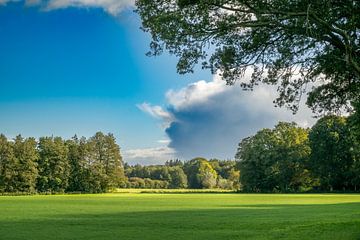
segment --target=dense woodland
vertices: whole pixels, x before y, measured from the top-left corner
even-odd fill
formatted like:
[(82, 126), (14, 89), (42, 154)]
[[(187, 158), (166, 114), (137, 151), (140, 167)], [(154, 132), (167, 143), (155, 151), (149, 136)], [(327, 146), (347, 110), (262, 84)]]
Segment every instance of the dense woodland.
[(272, 129), (262, 129), (254, 135), (242, 140), (239, 144), (235, 160), (225, 160), (197, 158), (188, 161), (170, 160), (163, 165), (143, 166), (139, 165), (131, 166), (123, 162), (120, 152), (120, 148), (112, 134), (97, 133), (89, 139), (74, 137), (68, 141), (58, 137), (24, 138), (19, 135), (14, 139), (9, 140), (4, 135), (0, 135), (0, 193), (48, 193), (81, 192), (95, 193), (110, 191), (116, 188), (181, 188), (202, 189), (211, 188), (230, 189), (247, 192), (261, 192), (360, 191), (360, 115), (358, 111), (346, 117), (331, 115), (320, 118), (311, 129), (304, 129), (293, 123), (280, 122)]

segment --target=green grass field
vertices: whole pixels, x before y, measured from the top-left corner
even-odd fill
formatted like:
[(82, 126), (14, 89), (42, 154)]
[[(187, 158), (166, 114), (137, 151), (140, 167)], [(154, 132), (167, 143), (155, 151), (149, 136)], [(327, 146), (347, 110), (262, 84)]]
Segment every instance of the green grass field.
[(0, 197), (0, 239), (8, 240), (23, 239), (31, 240), (66, 239), (82, 240), (101, 239), (111, 240), (140, 239), (200, 239), (339, 239), (360, 239), (360, 195), (307, 195), (296, 194), (292, 195), (262, 194), (206, 193), (176, 194), (155, 194), (119, 193), (117, 194), (89, 195), (24, 196), (12, 197)]

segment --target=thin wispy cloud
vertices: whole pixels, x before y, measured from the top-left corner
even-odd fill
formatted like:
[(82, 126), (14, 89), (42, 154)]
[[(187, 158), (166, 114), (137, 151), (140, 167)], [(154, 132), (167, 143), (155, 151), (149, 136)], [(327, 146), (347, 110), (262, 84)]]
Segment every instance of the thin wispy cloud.
[(120, 13), (125, 9), (129, 8), (133, 8), (135, 4), (135, 0), (0, 0), (0, 5), (5, 5), (12, 2), (23, 2), (25, 6), (37, 6), (43, 10), (49, 11), (71, 7), (84, 8), (100, 8), (112, 15), (116, 16)]
[(162, 125), (161, 123), (162, 128), (166, 128), (174, 121), (174, 117), (171, 112), (165, 110), (160, 106), (153, 105), (145, 102), (141, 104), (136, 105), (139, 109), (155, 118), (162, 120)]

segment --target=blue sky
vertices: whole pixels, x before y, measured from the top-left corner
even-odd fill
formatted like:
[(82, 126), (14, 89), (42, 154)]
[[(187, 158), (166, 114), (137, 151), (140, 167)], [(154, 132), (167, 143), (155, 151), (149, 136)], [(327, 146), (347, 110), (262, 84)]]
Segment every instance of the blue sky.
[[(252, 97), (237, 90), (226, 88), (222, 82), (208, 72), (199, 69), (192, 75), (177, 75), (176, 70), (176, 59), (166, 54), (155, 58), (145, 57), (150, 41), (150, 37), (139, 29), (141, 23), (138, 16), (133, 12), (133, 2), (129, 0), (102, 0), (98, 1), (70, 0), (30, 1), (12, 0), (0, 0), (0, 132), (11, 138), (20, 133), (25, 136), (34, 136), (55, 135), (69, 138), (75, 134), (88, 137), (98, 131), (111, 132), (115, 134), (127, 160), (132, 163), (140, 162), (145, 164), (158, 163), (172, 157), (190, 158), (198, 156), (228, 158), (233, 157), (237, 142), (243, 137), (262, 127), (270, 127), (280, 119), (293, 120), (287, 112), (274, 110), (270, 114), (259, 108), (259, 114), (249, 113), (248, 107), (254, 109)], [(311, 124), (309, 112), (294, 119)], [(259, 94), (261, 100), (273, 97)], [(225, 106), (219, 103), (228, 102)]]

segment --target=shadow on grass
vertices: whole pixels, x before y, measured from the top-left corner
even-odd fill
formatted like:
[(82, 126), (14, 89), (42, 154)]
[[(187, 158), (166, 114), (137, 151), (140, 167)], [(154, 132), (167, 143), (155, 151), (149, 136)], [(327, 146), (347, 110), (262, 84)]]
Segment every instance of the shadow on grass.
[(342, 204), (312, 205), (261, 204), (257, 205), (227, 205), (217, 209), (170, 210), (121, 212), (105, 213), (83, 213), (65, 214), (59, 213), (55, 214), (49, 213), (48, 215), (36, 218), (26, 218), (18, 220), (0, 218), (0, 239), (13, 240), (21, 239), (38, 240), (46, 239), (67, 240), (117, 239), (122, 240), (129, 239), (172, 239), (275, 239), (360, 239), (360, 203), (340, 203)]

